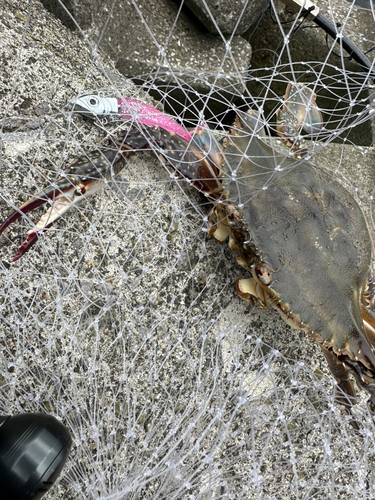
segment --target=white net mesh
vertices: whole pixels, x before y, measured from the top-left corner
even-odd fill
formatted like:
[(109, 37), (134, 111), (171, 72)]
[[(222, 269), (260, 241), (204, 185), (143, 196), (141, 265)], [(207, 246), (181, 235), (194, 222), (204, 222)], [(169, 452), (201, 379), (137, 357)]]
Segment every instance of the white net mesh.
[[(151, 154), (134, 154), (120, 174), (112, 178), (103, 190), (68, 212), (15, 264), (9, 261), (43, 212), (42, 208), (23, 217), (0, 238), (0, 338), (0, 414), (46, 412), (62, 420), (73, 435), (73, 450), (57, 485), (46, 494), (46, 499), (278, 499), (375, 498), (374, 422), (367, 407), (368, 394), (362, 391), (353, 412), (361, 428), (356, 433), (334, 398), (335, 383), (320, 350), (304, 333), (289, 328), (274, 311), (253, 309), (236, 295), (235, 280), (245, 275), (225, 243), (222, 247), (207, 236), (209, 205), (204, 196), (176, 177)], [(135, 0), (131, 3), (132, 15), (151, 36), (159, 58), (153, 72), (142, 75), (141, 56), (135, 85), (116, 72), (104, 49), (120, 67), (131, 56), (120, 53), (115, 38), (106, 35), (121, 6), (113, 0), (100, 11), (102, 24), (71, 32), (36, 2), (2, 1), (2, 79), (0, 86), (2, 141), (0, 208), (1, 218), (56, 180), (76, 156), (108, 145), (107, 134), (124, 125), (117, 122), (101, 128), (73, 113), (69, 100), (84, 92), (138, 98), (168, 111), (187, 128), (203, 124), (225, 134), (234, 118), (233, 106), (262, 110), (272, 130), (288, 81), (307, 83), (317, 94), (325, 128), (308, 143), (319, 166), (328, 170), (357, 197), (373, 233), (374, 162), (371, 118), (374, 106), (372, 85), (364, 71), (348, 58), (338, 43), (326, 42), (323, 30), (284, 14), (281, 5), (273, 3), (242, 37), (212, 35), (211, 43), (221, 48), (214, 73), (205, 53), (197, 55), (200, 69), (179, 65), (173, 50), (179, 17), (188, 15), (185, 7), (170, 3), (177, 14), (167, 33), (160, 33), (144, 11), (146, 2)], [(336, 1), (321, 1), (322, 12), (372, 59), (375, 40), (374, 13), (345, 0)], [(250, 69), (237, 61), (249, 38), (253, 49)]]

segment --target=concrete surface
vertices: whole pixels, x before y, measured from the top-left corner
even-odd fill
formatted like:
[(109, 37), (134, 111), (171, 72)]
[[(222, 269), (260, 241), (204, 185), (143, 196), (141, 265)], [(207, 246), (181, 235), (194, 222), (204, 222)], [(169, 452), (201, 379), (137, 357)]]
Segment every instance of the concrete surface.
[[(39, 411), (54, 414), (66, 424), (75, 438), (72, 453), (59, 484), (44, 497), (49, 500), (164, 498), (169, 500), (221, 498), (252, 499), (336, 498), (349, 499), (374, 495), (374, 423), (366, 411), (364, 394), (355, 410), (363, 423), (362, 436), (356, 435), (332, 399), (334, 385), (318, 346), (285, 324), (274, 311), (255, 311), (238, 298), (234, 284), (237, 277), (245, 276), (229, 249), (207, 238), (207, 216), (209, 209), (205, 199), (182, 180), (178, 180), (152, 156), (135, 155), (120, 174), (99, 193), (62, 218), (20, 261), (10, 264), (10, 259), (43, 210), (21, 219), (0, 238), (0, 414)], [(4, 220), (12, 209), (54, 180), (77, 154), (106, 145), (105, 133), (79, 117), (70, 115), (69, 99), (83, 91), (115, 86), (124, 94), (147, 99), (90, 48), (90, 44), (73, 34), (34, 0), (26, 4), (5, 0), (0, 18), (2, 62), (0, 104), (2, 135), (0, 219)], [(372, 209), (374, 158), (372, 149), (330, 144), (319, 152), (316, 158), (358, 197), (373, 230)]]
[(204, 2), (201, 0), (187, 0), (186, 3), (190, 9), (212, 34), (241, 35), (246, 32), (253, 23), (257, 21), (263, 11), (269, 4), (269, 0), (256, 1), (258, 0), (235, 0), (228, 2), (225, 0), (207, 0)]

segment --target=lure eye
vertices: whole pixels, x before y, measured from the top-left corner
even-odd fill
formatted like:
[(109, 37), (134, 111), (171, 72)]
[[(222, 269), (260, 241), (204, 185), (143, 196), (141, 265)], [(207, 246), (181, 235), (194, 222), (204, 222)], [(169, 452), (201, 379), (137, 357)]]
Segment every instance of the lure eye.
[(85, 194), (86, 193), (86, 189), (83, 185), (82, 187), (77, 188), (74, 193), (76, 197), (77, 196), (81, 196)]
[(98, 100), (95, 98), (90, 98), (89, 103), (92, 106), (97, 106), (98, 104)]

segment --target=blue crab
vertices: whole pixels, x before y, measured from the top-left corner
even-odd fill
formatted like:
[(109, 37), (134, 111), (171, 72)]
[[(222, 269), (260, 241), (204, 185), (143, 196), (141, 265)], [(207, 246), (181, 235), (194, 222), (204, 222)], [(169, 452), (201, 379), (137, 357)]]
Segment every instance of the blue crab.
[(100, 188), (105, 178), (109, 178), (121, 170), (132, 151), (152, 147), (163, 161), (174, 168), (178, 175), (186, 178), (214, 204), (209, 219), (209, 235), (221, 244), (227, 240), (230, 248), (238, 253), (237, 262), (250, 273), (247, 278), (237, 280), (238, 294), (251, 305), (262, 308), (272, 305), (289, 325), (302, 330), (319, 344), (338, 383), (337, 398), (348, 410), (355, 401), (355, 390), (349, 377), (352, 373), (358, 385), (369, 393), (371, 410), (375, 409), (375, 288), (373, 244), (365, 218), (356, 201), (344, 187), (307, 160), (305, 147), (298, 132), (301, 126), (312, 134), (321, 127), (321, 117), (315, 102), (315, 95), (307, 86), (289, 84), (283, 106), (277, 113), (279, 139), (267, 137), (261, 116), (256, 110), (239, 112), (229, 134), (222, 144), (218, 143), (209, 129), (201, 128), (189, 133), (189, 139), (167, 127), (151, 126), (144, 123), (111, 139), (110, 148), (75, 160), (56, 184), (30, 199), (9, 216), (0, 228), (0, 232), (24, 214), (49, 200), (55, 202), (30, 233), (13, 260), (17, 260), (35, 243), (39, 235), (71, 207)]

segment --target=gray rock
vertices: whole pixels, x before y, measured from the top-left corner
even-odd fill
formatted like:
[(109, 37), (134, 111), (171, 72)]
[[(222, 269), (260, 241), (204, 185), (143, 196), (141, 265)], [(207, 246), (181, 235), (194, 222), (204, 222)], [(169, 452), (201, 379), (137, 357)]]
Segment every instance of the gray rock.
[[(154, 74), (153, 79), (161, 82), (176, 84), (176, 76), (183, 81), (188, 81), (190, 86), (201, 92), (208, 90), (209, 83), (215, 82), (220, 86), (225, 86), (225, 82), (219, 78), (221, 74), (230, 73), (237, 75), (248, 68), (251, 56), (251, 45), (244, 39), (237, 36), (233, 37), (230, 42), (219, 37), (204, 33), (187, 9), (180, 10), (178, 4), (168, 0), (139, 0), (135, 3), (128, 0), (115, 3), (110, 0), (103, 1), (99, 0), (89, 1), (80, 0), (73, 3), (66, 4), (74, 19), (74, 23), (63, 17), (69, 26), (83, 29), (84, 33), (99, 51), (108, 55), (115, 63), (118, 70), (128, 77), (146, 79), (150, 74)], [(45, 5), (53, 11), (57, 16), (61, 15), (61, 9), (58, 2), (43, 1)]]
[[(58, 112), (66, 117), (60, 117), (60, 121), (68, 117), (71, 107), (68, 103), (70, 99), (85, 91), (99, 89), (108, 86), (109, 77), (129, 95), (137, 96), (139, 92), (131, 81), (127, 80), (115, 70), (111, 61), (93, 53), (89, 44), (78, 35), (74, 35), (53, 16), (47, 12), (39, 2), (32, 2), (29, 6), (8, 0), (3, 2), (3, 13), (1, 19), (2, 40), (1, 47), (2, 62), (0, 87), (3, 106), (1, 120), (6, 130), (19, 128), (35, 129)], [(23, 43), (21, 36), (25, 36)]]
[(216, 34), (220, 33), (226, 35), (233, 35), (231, 34), (241, 35), (247, 31), (252, 24), (256, 22), (262, 12), (269, 4), (269, 0), (207, 0), (204, 2), (201, 0), (186, 0), (186, 4), (211, 33)]
[[(369, 98), (368, 89), (359, 90), (359, 83), (365, 79), (359, 75), (363, 70), (359, 65), (349, 58), (346, 52), (340, 55), (340, 48), (336, 45), (331, 53), (332, 41), (330, 37), (326, 38), (326, 33), (311, 21), (304, 22), (301, 29), (294, 31), (293, 27), (300, 26), (300, 21), (294, 21), (296, 14), (286, 15), (285, 4), (278, 0), (274, 3), (281, 25), (277, 23), (274, 15), (268, 10), (255, 30), (252, 26), (245, 36), (250, 37), (253, 53), (251, 65), (252, 77), (261, 77), (261, 81), (250, 77), (249, 90), (252, 95), (263, 95), (265, 91), (283, 96), (286, 81), (298, 78), (301, 82), (319, 84), (319, 105), (325, 112), (323, 117), (329, 129), (335, 128), (340, 120), (347, 112), (346, 104), (338, 105), (339, 99), (344, 103), (350, 102), (354, 95), (358, 102)], [(342, 23), (345, 34), (364, 52), (373, 48), (373, 33), (374, 21), (369, 11), (354, 8), (352, 15), (348, 16), (349, 3), (345, 0), (322, 0), (319, 4), (320, 12), (333, 23)], [(369, 120), (352, 129), (348, 138), (358, 145), (369, 146), (373, 141), (373, 132)], [(271, 112), (273, 103), (265, 101), (266, 114)], [(284, 36), (288, 43), (287, 50), (281, 50), (284, 46)], [(355, 107), (353, 115), (362, 108)], [(372, 59), (372, 51), (367, 56)], [(336, 116), (331, 117), (332, 109)], [(280, 53), (280, 59), (275, 55)], [(334, 74), (336, 78), (329, 78)], [(323, 76), (320, 82), (321, 71)]]
[(15, 117), (10, 117), (4, 118), (2, 122), (3, 130), (6, 131), (22, 129), (36, 129), (40, 128), (42, 124), (42, 120), (39, 118), (33, 119), (29, 119), (25, 117), (13, 116)]

